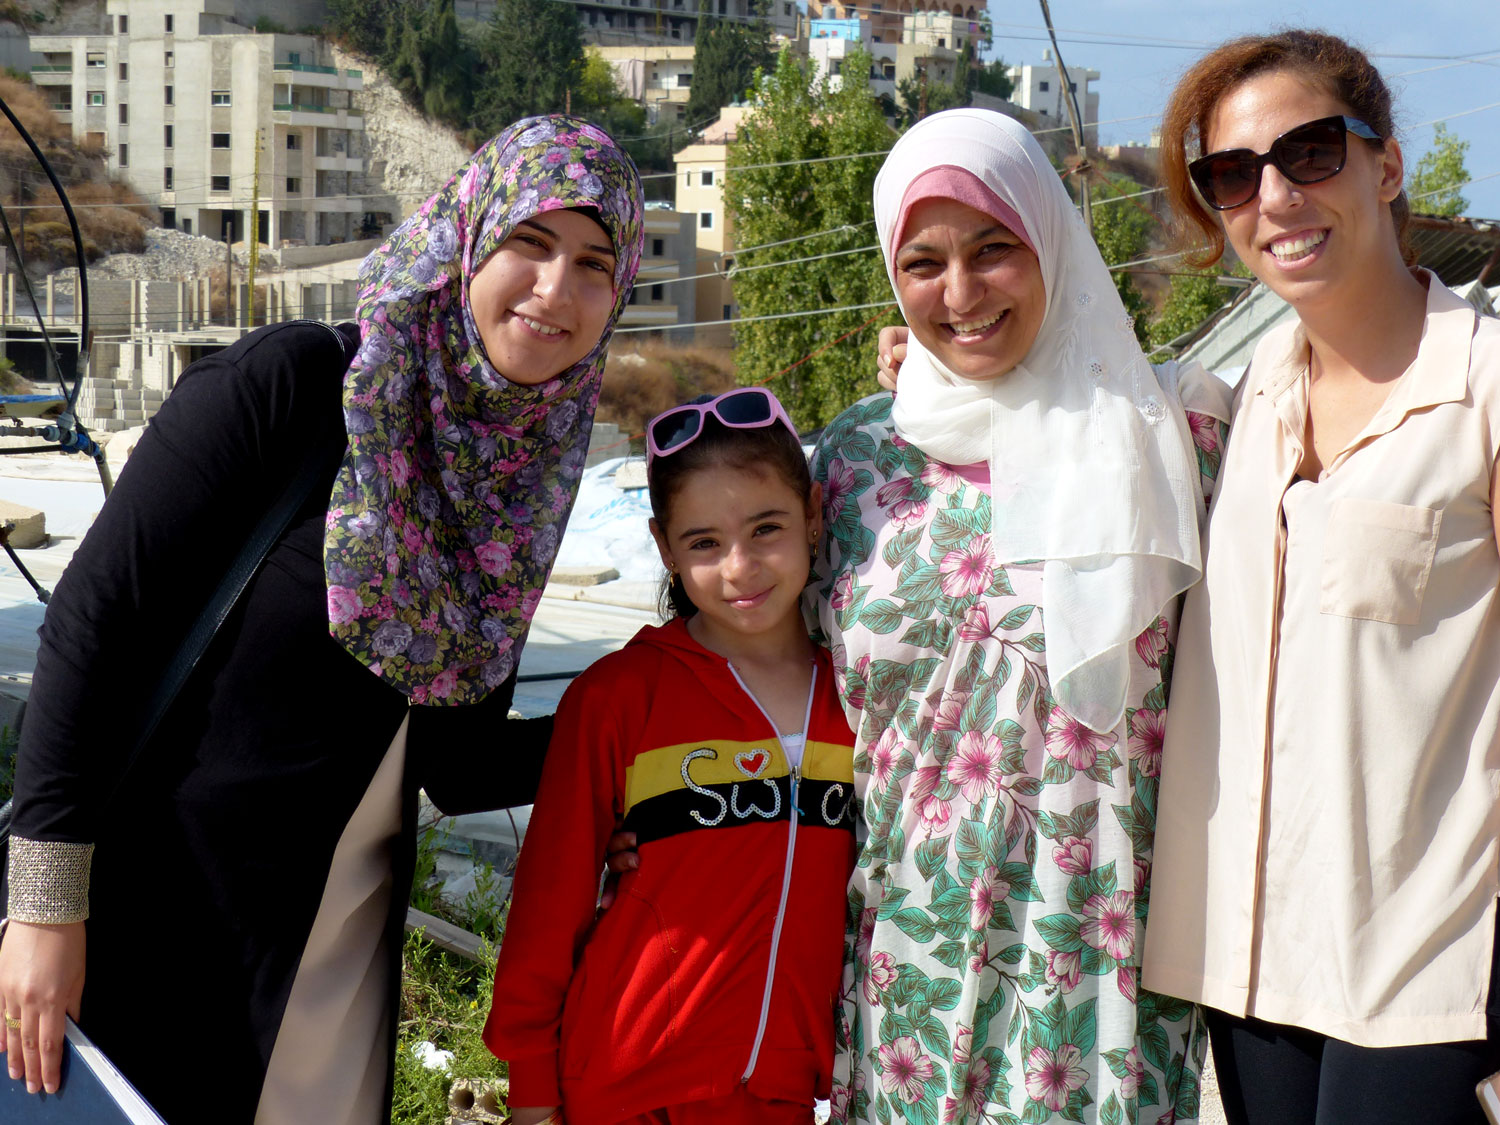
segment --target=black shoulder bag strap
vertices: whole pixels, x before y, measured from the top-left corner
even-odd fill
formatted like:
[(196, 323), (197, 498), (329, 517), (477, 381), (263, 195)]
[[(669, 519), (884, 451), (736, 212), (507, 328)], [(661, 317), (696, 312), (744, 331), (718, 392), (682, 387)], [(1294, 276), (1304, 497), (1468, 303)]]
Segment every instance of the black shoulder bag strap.
[[(269, 553), (321, 480), (325, 480), (336, 463), (332, 457), (314, 448), (289, 484), (259, 521), (197, 619), (159, 683), (147, 711), (147, 719), (106, 802), (113, 799), (222, 624)], [(13, 803), (9, 799), (0, 808), (0, 872), (4, 869)], [(345, 370), (352, 360), (355, 348), (339, 329), (321, 322), (292, 322), (317, 324), (332, 333), (340, 346)]]

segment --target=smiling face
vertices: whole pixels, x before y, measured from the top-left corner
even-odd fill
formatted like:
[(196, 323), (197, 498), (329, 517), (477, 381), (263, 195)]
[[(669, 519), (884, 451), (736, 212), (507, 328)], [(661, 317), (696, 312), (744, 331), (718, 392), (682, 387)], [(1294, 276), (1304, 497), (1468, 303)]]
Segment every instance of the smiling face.
[[(1329, 179), (1309, 185), (1294, 184), (1270, 163), (1262, 171), (1258, 196), (1243, 205), (1219, 213), (1231, 247), (1260, 280), (1301, 312), (1337, 296), (1346, 285), (1367, 278), (1384, 278), (1386, 265), (1400, 266), (1400, 255), (1389, 204), (1400, 194), (1403, 170), (1399, 147), (1393, 139), (1377, 144), (1347, 136), (1348, 156), (1344, 169)], [(1204, 151), (1245, 148), (1264, 153), (1278, 136), (1311, 120), (1353, 112), (1332, 94), (1296, 71), (1281, 70), (1254, 75), (1223, 96), (1210, 115)]]
[(801, 496), (776, 471), (720, 463), (702, 467), (684, 478), (673, 492), (664, 525), (653, 518), (651, 528), (664, 564), (676, 568), (688, 596), (699, 611), (694, 618), (700, 641), (721, 652), (734, 648), (737, 640), (784, 633), (805, 635), (799, 605), (809, 575), (810, 552), (821, 530), (821, 493), (815, 483), (809, 496)]
[(1007, 227), (969, 205), (951, 199), (933, 198), (912, 205), (895, 258), (896, 287), (911, 330), (924, 347), (956, 375), (973, 380), (994, 379), (1012, 370), (1030, 350), (1045, 318), (1046, 298), (1038, 256)]
[(552, 210), (522, 221), (478, 269), (468, 284), (468, 298), (487, 358), (496, 370), (514, 384), (536, 385), (563, 373), (588, 355), (602, 336), (614, 304), (613, 278), (616, 258), (608, 236), (598, 222), (578, 210)]

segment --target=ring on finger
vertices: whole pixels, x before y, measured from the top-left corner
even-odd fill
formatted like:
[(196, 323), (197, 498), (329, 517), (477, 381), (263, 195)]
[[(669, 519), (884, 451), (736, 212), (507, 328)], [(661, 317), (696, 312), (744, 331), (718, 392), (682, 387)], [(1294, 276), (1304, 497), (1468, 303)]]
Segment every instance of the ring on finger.
[(23, 1025), (20, 1017), (6, 1013), (4, 1016), (4, 1021), (6, 1028), (19, 1031)]

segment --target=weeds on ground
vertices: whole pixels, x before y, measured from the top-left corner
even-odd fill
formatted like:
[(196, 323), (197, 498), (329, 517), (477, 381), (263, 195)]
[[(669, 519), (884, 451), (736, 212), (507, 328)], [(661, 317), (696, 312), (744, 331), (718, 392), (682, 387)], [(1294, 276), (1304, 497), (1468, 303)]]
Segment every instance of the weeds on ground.
[(654, 342), (641, 345), (637, 351), (612, 353), (606, 366), (597, 413), (598, 420), (617, 423), (626, 434), (635, 435), (643, 432), (646, 422), (657, 414), (703, 393), (720, 393), (735, 386), (733, 358), (729, 350), (704, 347), (676, 347)]
[[(476, 877), (476, 889), (456, 906), (441, 897), (441, 884), (433, 880), (441, 834), (436, 826), (427, 826), (419, 837), (417, 867), (411, 904), (480, 936), (486, 942), (479, 964), (434, 947), (420, 932), (405, 935), (391, 1125), (442, 1125), (447, 1113), (449, 1092), (455, 1079), (470, 1078), (491, 1083), (506, 1077), (506, 1067), (489, 1052), (480, 1038), (493, 987), (495, 954), (504, 927), (504, 908), (495, 904), (499, 878), (487, 864)], [(428, 1069), (412, 1049), (425, 1041), (454, 1054), (447, 1070)]]
[(18, 742), (18, 731), (8, 726), (0, 726), (0, 805), (11, 798), (13, 791), (15, 763)]

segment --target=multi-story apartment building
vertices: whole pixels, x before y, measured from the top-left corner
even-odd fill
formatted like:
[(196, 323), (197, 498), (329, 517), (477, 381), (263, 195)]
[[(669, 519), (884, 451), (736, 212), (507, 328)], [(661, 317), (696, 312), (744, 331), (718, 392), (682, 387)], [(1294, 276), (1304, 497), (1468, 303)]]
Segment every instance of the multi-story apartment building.
[[(730, 281), (726, 275), (731, 265), (735, 243), (731, 224), (724, 206), (723, 186), (730, 145), (734, 143), (739, 124), (750, 110), (746, 107), (724, 107), (717, 122), (705, 129), (697, 142), (675, 153), (675, 210), (693, 217), (697, 248), (695, 309), (700, 322), (732, 319), (736, 309)], [(731, 337), (728, 328), (700, 329), (695, 337), (703, 343), (728, 343)]]
[(106, 0), (106, 27), (90, 35), (33, 35), (30, 46), (44, 61), (33, 69), (33, 80), (71, 127), (76, 140), (103, 148), (110, 169), (161, 208), (163, 225), (214, 238), (248, 239), (252, 209), (258, 210), (258, 240), (271, 246), (348, 241), (360, 237), (364, 223), (363, 182), (364, 124), (350, 97), (363, 86), (360, 72), (330, 66), (330, 49), (317, 35), (258, 33), (236, 19), (235, 0)]
[[(1016, 85), (1009, 100), (1040, 115), (1044, 127), (1064, 127), (1070, 124), (1068, 110), (1063, 100), (1066, 93), (1050, 49), (1044, 49), (1042, 65), (1023, 64), (1011, 67), (1007, 73)], [(1067, 69), (1069, 89), (1076, 94), (1086, 145), (1096, 146), (1100, 96), (1090, 85), (1100, 79), (1100, 71), (1070, 65)]]
[[(565, 0), (577, 6), (586, 41), (599, 45), (614, 46), (675, 42), (693, 43), (700, 13), (699, 0)], [(771, 0), (763, 17), (756, 14), (752, 0), (710, 0), (710, 13), (723, 19), (742, 20), (764, 18), (770, 21), (773, 35), (795, 36), (798, 26), (798, 8), (795, 0)], [(455, 0), (458, 18), (485, 23), (494, 13), (496, 0)]]
[(859, 47), (872, 56), (869, 86), (876, 96), (895, 97), (896, 90), (898, 43), (877, 41), (872, 34), (872, 22), (849, 15), (844, 18), (817, 18), (810, 21), (808, 55), (813, 64), (815, 77), (827, 76), (832, 89), (839, 89), (842, 83), (846, 58), (853, 47)]
[(676, 121), (681, 119), (690, 96), (695, 54), (695, 44), (687, 42), (679, 44), (644, 44), (629, 46), (593, 46), (588, 49), (603, 58), (612, 67), (617, 88), (626, 96), (646, 107), (649, 121), (654, 124), (661, 120)]

